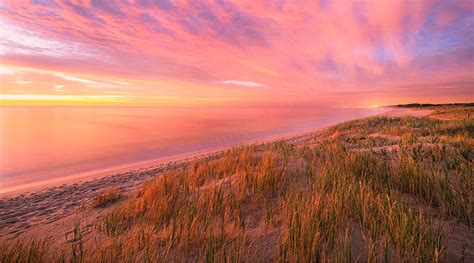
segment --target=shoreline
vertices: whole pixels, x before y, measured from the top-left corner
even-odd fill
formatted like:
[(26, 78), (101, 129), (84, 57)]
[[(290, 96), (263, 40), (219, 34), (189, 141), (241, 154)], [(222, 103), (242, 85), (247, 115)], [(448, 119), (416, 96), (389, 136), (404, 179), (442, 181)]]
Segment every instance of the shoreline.
[[(266, 136), (250, 140), (245, 142), (209, 148), (201, 150), (184, 153), (156, 159), (152, 159), (144, 161), (112, 167), (100, 169), (92, 171), (55, 179), (48, 180), (37, 183), (29, 183), (27, 187), (10, 187), (5, 190), (0, 190), (0, 199), (31, 194), (44, 191), (48, 189), (89, 182), (95, 180), (99, 180), (106, 177), (119, 176), (123, 174), (138, 172), (146, 172), (149, 170), (173, 168), (174, 165), (186, 163), (220, 154), (233, 148), (270, 143), (279, 140), (290, 140), (306, 136), (317, 131), (339, 124), (338, 123), (316, 128), (310, 128), (302, 130)], [(368, 117), (377, 116), (378, 114), (367, 116)]]
[[(26, 195), (52, 188), (65, 186), (80, 183), (85, 183), (91, 180), (97, 180), (105, 177), (117, 175), (130, 172), (140, 172), (151, 169), (163, 168), (178, 163), (192, 161), (207, 156), (215, 154), (237, 147), (272, 142), (278, 140), (286, 140), (295, 137), (303, 136), (321, 129), (327, 128), (349, 120), (326, 124), (319, 127), (314, 127), (293, 131), (269, 135), (265, 135), (239, 143), (234, 143), (192, 151), (174, 155), (135, 162), (110, 167), (106, 167), (85, 172), (78, 173), (62, 177), (37, 182), (33, 182), (15, 186), (9, 186), (4, 188), (0, 188), (0, 199), (4, 198), (13, 197), (20, 195)], [(405, 108), (384, 107), (385, 111), (371, 114), (360, 118), (364, 118), (382, 115), (392, 112), (403, 112), (402, 115), (409, 111), (413, 110)]]
[[(188, 153), (187, 158), (169, 160), (165, 163), (154, 165), (149, 164), (133, 168), (125, 168), (120, 172), (86, 180), (44, 188), (27, 192), (6, 194), (0, 197), (0, 233), (6, 238), (12, 238), (34, 229), (66, 218), (71, 215), (81, 207), (88, 204), (100, 193), (111, 187), (116, 187), (121, 194), (126, 196), (130, 194), (146, 181), (155, 178), (166, 171), (173, 170), (197, 160), (215, 157), (233, 148), (254, 145), (263, 145), (280, 140), (291, 141), (298, 141), (335, 125), (331, 124), (323, 127), (304, 130), (284, 135), (271, 136), (249, 142), (207, 151), (197, 154)], [(387, 111), (357, 119), (369, 118), (376, 116), (405, 116), (410, 115), (423, 116), (428, 114), (432, 111), (419, 111), (411, 109), (388, 109)]]
[[(64, 177), (47, 180), (36, 183), (29, 183), (24, 186), (14, 186), (0, 189), (0, 200), (6, 198), (13, 198), (17, 196), (22, 196), (70, 185), (86, 183), (103, 178), (116, 176), (136, 172), (145, 172), (149, 170), (172, 168), (173, 165), (187, 163), (203, 158), (210, 157), (213, 155), (222, 153), (233, 148), (254, 145), (269, 143), (279, 140), (291, 140), (300, 137), (304, 137), (321, 130), (345, 122), (344, 121), (326, 125), (320, 127), (308, 128), (301, 130), (259, 137), (245, 142), (208, 148), (165, 157), (158, 158), (131, 163), (118, 166), (102, 168), (97, 170), (80, 173)], [(428, 110), (409, 108), (386, 107), (386, 111), (363, 117), (364, 118), (379, 116), (388, 116), (392, 117), (409, 115), (414, 116), (425, 116), (432, 112), (432, 110)]]

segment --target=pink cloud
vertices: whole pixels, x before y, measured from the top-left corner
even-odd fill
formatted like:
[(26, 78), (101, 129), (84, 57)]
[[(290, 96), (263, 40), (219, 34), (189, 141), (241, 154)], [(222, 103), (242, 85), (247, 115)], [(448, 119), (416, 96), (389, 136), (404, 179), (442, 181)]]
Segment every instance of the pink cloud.
[[(327, 97), (337, 102), (337, 95), (375, 88), (378, 95), (392, 98), (401, 85), (432, 85), (433, 76), (442, 83), (469, 83), (473, 80), (467, 69), (472, 69), (472, 23), (473, 7), (466, 1), (371, 1), (367, 2), (337, 1), (250, 1), (152, 1), (138, 0), (109, 2), (97, 1), (60, 1), (42, 2), (5, 1), (0, 11), (0, 20), (18, 29), (20, 33), (53, 45), (42, 49), (21, 38), (0, 41), (2, 64), (61, 71), (68, 73), (116, 77), (142, 81), (187, 81), (200, 86), (202, 90), (187, 90), (189, 96), (214, 92), (220, 88), (223, 96), (233, 97), (223, 80), (244, 80), (250, 83), (266, 83), (260, 89), (242, 91), (242, 99), (251, 101), (292, 99), (296, 101)], [(456, 98), (465, 100), (472, 99), (472, 94), (466, 91), (465, 85), (460, 85)], [(174, 87), (150, 87), (148, 93), (173, 93)], [(453, 89), (436, 88), (431, 90), (441, 98), (453, 93)], [(136, 87), (130, 86), (130, 94)]]

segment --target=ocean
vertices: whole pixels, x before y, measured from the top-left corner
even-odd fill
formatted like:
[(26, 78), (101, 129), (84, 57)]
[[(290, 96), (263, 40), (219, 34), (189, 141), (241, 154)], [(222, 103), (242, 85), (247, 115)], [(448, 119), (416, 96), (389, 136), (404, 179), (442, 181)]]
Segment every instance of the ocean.
[(0, 107), (0, 193), (16, 191), (30, 187), (63, 183), (68, 177), (78, 181), (96, 171), (101, 171), (179, 155), (249, 142), (273, 136), (284, 135), (326, 126), (379, 113), (385, 109), (354, 109), (305, 107), (300, 108), (268, 107), (248, 108), (226, 107), (173, 108), (155, 107)]

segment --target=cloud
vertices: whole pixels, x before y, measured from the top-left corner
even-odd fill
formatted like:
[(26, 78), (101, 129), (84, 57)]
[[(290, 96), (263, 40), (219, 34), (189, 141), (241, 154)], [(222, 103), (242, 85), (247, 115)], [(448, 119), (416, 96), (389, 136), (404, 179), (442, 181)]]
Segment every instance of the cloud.
[(112, 80), (107, 82), (101, 81), (97, 81), (83, 78), (75, 76), (67, 75), (63, 73), (58, 72), (54, 72), (53, 75), (60, 78), (65, 80), (70, 81), (78, 82), (84, 84), (85, 87), (91, 88), (108, 89), (112, 89), (119, 88), (119, 86), (125, 86), (129, 84), (127, 82), (119, 81), (114, 81)]
[(20, 28), (14, 24), (6, 21), (0, 17), (0, 24), (5, 25), (0, 28), (0, 34), (2, 37), (0, 40), (0, 55), (20, 54), (32, 56), (38, 56), (64, 58), (69, 57), (80, 57), (85, 59), (100, 56), (96, 49), (87, 49), (84, 45), (74, 41), (66, 40), (49, 39), (42, 35), (29, 30)]
[(125, 96), (115, 95), (67, 95), (45, 94), (0, 94), (0, 100), (34, 100), (65, 101), (82, 101), (99, 100), (97, 101), (104, 100), (128, 100), (129, 98)]
[[(429, 87), (434, 76), (438, 82), (472, 81), (472, 44), (474, 7), (470, 1), (463, 0), (455, 1), (430, 0), (410, 1), (361, 1), (349, 3), (343, 0), (323, 1), (238, 1), (234, 0), (198, 1), (145, 0), (115, 1), (108, 5), (101, 1), (23, 1), (3, 0), (0, 23), (5, 26), (0, 28), (0, 60), (4, 68), (19, 66), (63, 73), (43, 82), (56, 84), (57, 78), (76, 83), (68, 86), (68, 91), (94, 90), (89, 88), (129, 90), (132, 94), (136, 89), (151, 95), (174, 94), (205, 97), (209, 94), (232, 98), (236, 91), (242, 100), (306, 100), (330, 97), (336, 91), (340, 94), (349, 94), (362, 88), (378, 87), (378, 98), (387, 93), (387, 98), (396, 99), (390, 91), (401, 85), (416, 83)], [(246, 87), (262, 87), (265, 82), (266, 89), (226, 89), (209, 83), (217, 83)], [(191, 83), (198, 88), (186, 90), (179, 85), (154, 85), (166, 81)], [(450, 95), (449, 89), (435, 89), (440, 99)], [(0, 69), (0, 73), (5, 79), (14, 73)], [(119, 79), (132, 85), (122, 85), (113, 79)], [(473, 98), (469, 92), (463, 98)], [(148, 84), (136, 87), (137, 82)], [(89, 79), (81, 76), (95, 76)], [(52, 89), (50, 84), (44, 89)]]
[(16, 71), (12, 69), (4, 67), (1, 67), (0, 65), (0, 75), (11, 75), (15, 74)]
[(120, 10), (119, 5), (120, 4), (111, 0), (107, 1), (96, 0), (92, 0), (91, 3), (91, 7), (103, 12), (107, 13), (117, 18), (125, 18), (126, 14)]
[(230, 80), (224, 80), (219, 82), (228, 85), (234, 85), (246, 87), (263, 87), (264, 85), (262, 84), (250, 81), (231, 80)]
[[(88, 6), (72, 3), (74, 2), (67, 1), (63, 1), (64, 6), (70, 8), (75, 13), (73, 14), (79, 15), (89, 20), (96, 22), (94, 25), (97, 26), (101, 26), (106, 25), (106, 21), (105, 21), (99, 16), (98, 15), (94, 9)], [(91, 2), (94, 4), (95, 1)]]
[(126, 86), (131, 84), (128, 82), (123, 81), (119, 81), (115, 80), (116, 81), (109, 81), (112, 83), (119, 85)]
[(137, 0), (136, 2), (138, 6), (147, 8), (156, 7), (167, 10), (170, 10), (176, 7), (168, 0)]
[(60, 78), (65, 79), (63, 80), (73, 81), (77, 82), (90, 84), (91, 83), (95, 83), (95, 81), (87, 79), (77, 77), (73, 76), (70, 76), (63, 73), (54, 73), (53, 75)]
[(53, 88), (55, 91), (64, 92), (64, 87), (66, 86), (62, 85), (53, 85)]
[(33, 83), (30, 81), (26, 81), (20, 80), (19, 81), (15, 81), (12, 83), (19, 85), (23, 85), (29, 84)]

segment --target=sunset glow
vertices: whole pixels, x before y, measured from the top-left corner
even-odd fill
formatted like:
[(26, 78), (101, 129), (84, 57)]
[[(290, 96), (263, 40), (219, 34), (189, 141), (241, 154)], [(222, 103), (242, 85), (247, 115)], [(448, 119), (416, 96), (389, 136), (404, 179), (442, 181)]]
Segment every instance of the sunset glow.
[(474, 0), (0, 0), (0, 262), (11, 262), (423, 262), (474, 262), (474, 130)]
[(473, 101), (474, 75), (474, 6), (471, 1), (323, 1), (145, 1), (1, 1), (0, 6), (0, 104), (40, 106), (49, 105), (153, 105), (163, 106), (226, 105), (322, 105), (358, 107), (416, 102), (444, 103)]

